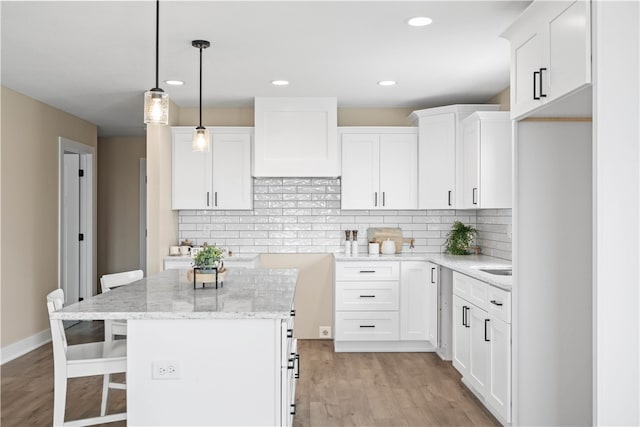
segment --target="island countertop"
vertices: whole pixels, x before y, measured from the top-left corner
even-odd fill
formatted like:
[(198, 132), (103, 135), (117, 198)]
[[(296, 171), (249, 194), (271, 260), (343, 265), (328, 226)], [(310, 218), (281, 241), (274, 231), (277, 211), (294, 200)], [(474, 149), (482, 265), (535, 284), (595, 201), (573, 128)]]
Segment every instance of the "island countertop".
[(187, 276), (188, 270), (166, 270), (129, 285), (119, 287), (107, 292), (68, 306), (49, 315), (52, 319), (73, 320), (125, 319), (213, 319), (282, 318), (290, 316), (298, 273), (296, 269), (239, 269), (229, 270), (224, 280), (224, 286), (216, 289), (214, 284), (208, 284), (203, 288), (200, 282), (194, 290), (193, 283)]

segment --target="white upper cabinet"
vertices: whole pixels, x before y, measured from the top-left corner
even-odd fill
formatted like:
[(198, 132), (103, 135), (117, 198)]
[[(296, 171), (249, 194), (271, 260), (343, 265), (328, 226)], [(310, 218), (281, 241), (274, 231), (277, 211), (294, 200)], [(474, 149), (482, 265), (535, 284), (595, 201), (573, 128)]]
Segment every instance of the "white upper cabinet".
[(454, 209), (462, 199), (458, 189), (461, 185), (460, 168), (456, 166), (461, 162), (459, 146), (461, 138), (460, 122), (474, 111), (494, 111), (499, 109), (499, 105), (480, 104), (476, 105), (455, 105), (414, 111), (409, 118), (418, 125), (419, 133), (418, 160), (418, 209)]
[[(591, 83), (591, 53), (590, 2), (586, 0), (572, 1), (536, 1), (502, 34), (511, 42), (511, 117), (515, 119), (522, 118), (567, 95), (575, 92)], [(590, 114), (590, 104), (582, 107), (585, 111), (575, 110), (575, 106), (582, 103), (572, 103), (572, 114)], [(542, 112), (549, 116), (562, 115), (563, 109), (551, 110), (544, 108)]]
[(340, 128), (342, 151), (341, 209), (345, 210), (352, 209), (417, 209), (417, 133), (415, 128), (406, 127), (358, 128)]
[(255, 123), (254, 166), (253, 175), (260, 177), (336, 177), (340, 175), (337, 135), (337, 101), (336, 97), (322, 98), (279, 98), (255, 97)]
[(207, 153), (193, 152), (191, 146), (193, 127), (174, 127), (172, 131), (173, 135), (172, 182), (172, 209), (209, 209), (248, 210), (252, 208), (251, 147), (253, 128), (223, 127), (209, 127), (211, 150)]
[(462, 201), (458, 208), (488, 209), (511, 208), (512, 196), (512, 123), (508, 112), (477, 112), (466, 118), (462, 123), (462, 142), (461, 146), (462, 156)]

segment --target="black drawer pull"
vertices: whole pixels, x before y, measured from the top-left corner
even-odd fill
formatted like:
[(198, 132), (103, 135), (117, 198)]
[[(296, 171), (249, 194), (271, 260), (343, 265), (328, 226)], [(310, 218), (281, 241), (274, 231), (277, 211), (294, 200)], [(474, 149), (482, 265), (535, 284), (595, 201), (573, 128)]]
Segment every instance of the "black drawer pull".
[(293, 338), (293, 330), (291, 329), (287, 329), (287, 338)]
[(295, 317), (295, 310), (291, 310), (290, 315), (291, 317)]
[(373, 270), (360, 270), (359, 273), (374, 273), (377, 271)]
[(501, 302), (499, 302), (495, 300), (491, 300), (490, 303), (495, 305), (498, 306), (503, 306), (503, 303)]
[(491, 319), (485, 319), (484, 322), (484, 341), (489, 342), (491, 341), (487, 338), (487, 325), (490, 320)]
[(290, 413), (290, 415), (295, 415), (296, 413), (296, 405), (294, 404), (292, 404), (290, 405), (292, 409)]
[(431, 283), (434, 284), (435, 284), (434, 276), (435, 268), (436, 267), (432, 267), (431, 270)]
[(375, 328), (375, 325), (360, 325), (360, 328)]
[(361, 295), (358, 297), (363, 298), (375, 298), (375, 295)]
[(295, 368), (295, 358), (290, 358), (288, 359), (287, 368), (289, 370), (294, 370)]
[(301, 355), (297, 354), (295, 356), (296, 361), (297, 369), (295, 373), (294, 378), (299, 379), (300, 377), (300, 356)]

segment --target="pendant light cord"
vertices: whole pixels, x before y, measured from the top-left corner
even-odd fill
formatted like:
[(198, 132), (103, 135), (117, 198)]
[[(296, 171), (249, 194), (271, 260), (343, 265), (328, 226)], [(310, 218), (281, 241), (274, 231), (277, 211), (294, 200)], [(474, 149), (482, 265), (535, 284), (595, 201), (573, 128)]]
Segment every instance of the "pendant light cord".
[(157, 0), (156, 3), (156, 83), (155, 87), (159, 89), (159, 16), (160, 0)]
[(199, 126), (202, 127), (202, 55), (203, 47), (201, 44), (199, 48), (200, 56), (200, 93), (199, 98), (200, 96), (199, 103)]

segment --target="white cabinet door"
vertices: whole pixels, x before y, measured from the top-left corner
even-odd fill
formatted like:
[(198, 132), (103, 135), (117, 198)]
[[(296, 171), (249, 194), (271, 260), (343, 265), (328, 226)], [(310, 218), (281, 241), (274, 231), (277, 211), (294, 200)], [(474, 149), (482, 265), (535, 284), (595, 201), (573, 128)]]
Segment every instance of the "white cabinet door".
[(456, 113), (446, 113), (420, 118), (419, 123), (419, 147), (418, 151), (419, 167), (419, 194), (418, 209), (450, 209), (455, 208), (456, 158), (456, 132), (457, 124)]
[(431, 342), (434, 347), (438, 348), (439, 324), (439, 307), (438, 303), (439, 299), (439, 266), (432, 263), (427, 263), (428, 273), (429, 271), (427, 306), (427, 340)]
[(490, 315), (489, 317), (488, 332), (490, 361), (488, 382), (485, 397), (490, 405), (507, 421), (511, 421), (511, 326), (503, 321)]
[[(548, 26), (549, 35), (548, 45), (549, 49), (548, 64), (548, 99), (553, 100), (591, 82), (591, 56), (590, 33), (590, 8), (588, 2), (583, 0), (561, 2), (566, 6), (561, 12), (550, 20)], [(543, 71), (543, 81), (545, 76)]]
[(212, 134), (213, 172), (213, 199), (210, 204), (213, 209), (251, 209), (253, 200), (251, 170), (251, 130), (229, 132), (214, 130)]
[(479, 120), (468, 121), (468, 119), (463, 122), (462, 151), (462, 178), (462, 209), (474, 209), (478, 207), (479, 177), (480, 133), (480, 128), (481, 124)]
[(489, 320), (486, 312), (471, 304), (467, 319), (470, 327), (469, 360), (469, 366), (467, 378), (472, 386), (479, 392), (484, 395), (485, 391), (487, 387), (489, 367), (489, 353), (488, 324)]
[(381, 199), (378, 206), (385, 209), (417, 209), (417, 187), (418, 183), (417, 164), (417, 136), (413, 134), (381, 134), (380, 138), (379, 153), (380, 169), (380, 187)]
[(429, 312), (429, 301), (430, 273), (429, 264), (425, 262), (403, 262), (401, 264), (400, 295), (400, 340), (428, 340)]
[(453, 295), (452, 304), (452, 362), (454, 367), (465, 377), (469, 369), (470, 347), (470, 329), (468, 326), (468, 311), (472, 305), (455, 295)]
[(342, 160), (341, 209), (374, 209), (381, 203), (379, 191), (379, 167), (380, 163), (379, 152), (379, 136), (375, 134), (342, 134)]
[(193, 128), (183, 129), (173, 129), (172, 158), (172, 209), (211, 209), (212, 183), (211, 153), (192, 152), (192, 134)]
[(511, 55), (512, 59), (511, 70), (511, 118), (518, 117), (538, 107), (542, 104), (540, 81), (540, 70), (543, 60), (543, 35), (537, 30), (525, 36), (524, 40), (512, 42)]
[[(477, 200), (479, 208), (484, 209), (512, 208), (512, 177), (513, 173), (512, 146), (512, 123), (507, 112), (500, 112), (495, 114), (488, 115), (487, 119), (482, 119), (480, 123), (479, 150), (479, 176)], [(491, 115), (496, 117), (491, 119)]]

